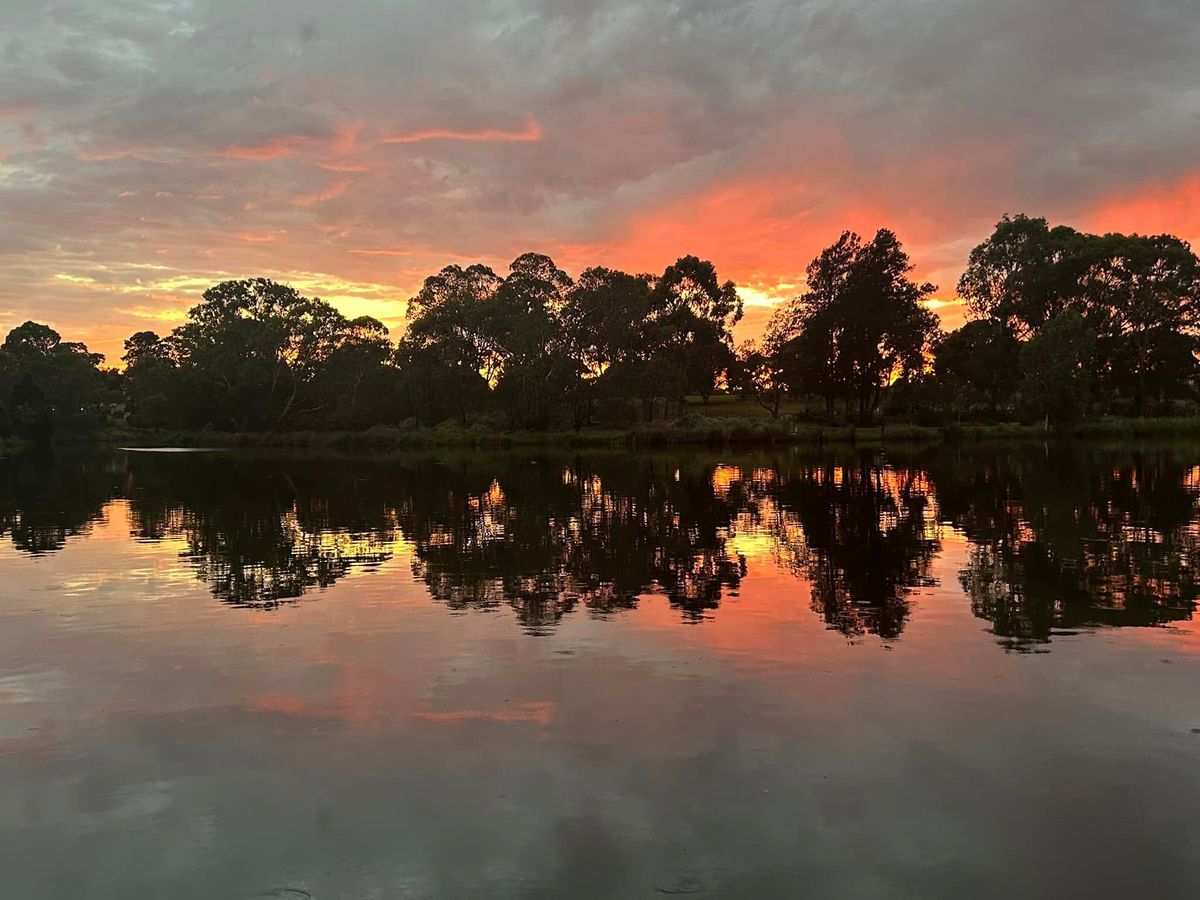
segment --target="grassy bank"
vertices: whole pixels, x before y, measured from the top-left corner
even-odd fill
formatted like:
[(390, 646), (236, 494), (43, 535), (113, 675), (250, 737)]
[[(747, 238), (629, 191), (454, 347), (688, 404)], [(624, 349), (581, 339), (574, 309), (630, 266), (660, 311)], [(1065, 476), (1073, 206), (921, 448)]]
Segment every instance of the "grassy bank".
[(431, 428), (407, 429), (379, 426), (360, 432), (284, 432), (232, 433), (211, 431), (113, 430), (106, 435), (106, 442), (123, 446), (151, 446), (235, 448), (316, 448), (382, 450), (449, 447), (502, 448), (516, 447), (623, 448), (682, 446), (761, 446), (828, 443), (847, 444), (939, 441), (943, 434), (937, 429), (898, 425), (879, 428), (810, 425), (739, 417), (705, 417), (692, 414), (676, 421), (639, 425), (628, 428), (587, 428), (576, 431), (513, 431), (447, 424)]
[(28, 449), (32, 445), (28, 442), (17, 438), (4, 438), (0, 437), (0, 457)]
[(590, 429), (577, 432), (524, 432), (453, 426), (413, 429), (377, 426), (363, 431), (231, 432), (115, 429), (106, 434), (106, 443), (135, 447), (242, 448), (311, 448), (381, 450), (448, 447), (500, 448), (505, 447), (579, 446), (618, 447), (628, 443), (628, 432)]
[(448, 447), (498, 448), (519, 447), (593, 447), (626, 448), (677, 446), (761, 446), (806, 444), (871, 445), (1088, 438), (1200, 437), (1200, 418), (1093, 419), (1058, 428), (1019, 424), (956, 424), (934, 427), (897, 423), (878, 426), (831, 426), (731, 416), (712, 417), (690, 414), (676, 421), (617, 429), (588, 428), (577, 431), (527, 432), (454, 425), (412, 429), (379, 426), (360, 432), (283, 432), (249, 433), (113, 430), (106, 434), (105, 442), (125, 446), (163, 446), (233, 448), (314, 448), (384, 450)]

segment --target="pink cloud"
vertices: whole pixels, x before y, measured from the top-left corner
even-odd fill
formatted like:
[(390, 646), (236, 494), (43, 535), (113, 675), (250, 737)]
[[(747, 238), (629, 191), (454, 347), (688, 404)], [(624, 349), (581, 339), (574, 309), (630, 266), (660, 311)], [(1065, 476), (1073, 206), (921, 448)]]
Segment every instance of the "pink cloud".
[(295, 206), (305, 208), (315, 206), (345, 194), (350, 184), (349, 179), (340, 179), (322, 190), (317, 192), (297, 197), (291, 202)]
[(291, 156), (305, 143), (310, 139), (299, 135), (289, 135), (277, 138), (256, 145), (230, 146), (221, 151), (220, 155), (228, 159), (245, 160), (268, 160)]
[(32, 102), (18, 101), (12, 102), (0, 103), (0, 120), (22, 120), (29, 119), (35, 116), (39, 110), (38, 105)]
[(371, 172), (371, 167), (362, 164), (335, 162), (318, 163), (319, 168), (332, 172), (339, 173), (356, 174)]
[(473, 142), (536, 142), (542, 139), (543, 131), (539, 123), (530, 117), (522, 129), (514, 131), (497, 128), (489, 128), (477, 130), (429, 129), (402, 134), (384, 136), (378, 142), (384, 144), (406, 144), (434, 140), (447, 140)]

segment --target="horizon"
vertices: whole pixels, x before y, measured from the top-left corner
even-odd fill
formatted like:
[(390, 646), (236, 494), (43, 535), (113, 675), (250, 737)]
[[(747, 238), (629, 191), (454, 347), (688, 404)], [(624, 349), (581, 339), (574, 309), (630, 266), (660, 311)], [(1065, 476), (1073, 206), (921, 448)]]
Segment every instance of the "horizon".
[(711, 260), (747, 301), (738, 339), (757, 336), (775, 304), (799, 293), (806, 264), (842, 231), (896, 230), (922, 278), (938, 284), (937, 309), (947, 329), (963, 321), (954, 286), (969, 254), (1003, 214), (1023, 212), (1091, 232), (1168, 233), (1200, 241), (1200, 173), (1193, 158), (1200, 114), (1197, 18), (1165, 1), (1130, 9), (1067, 1), (1048, 11), (1031, 2), (998, 8), (946, 0), (876, 9), (870, 3), (619, 3), (403, 4), (257, 4), (132, 2), (119, 9), (91, 0), (64, 9), (18, 2), (0, 64), (0, 329), (39, 320), (118, 362), (123, 339), (139, 329), (171, 330), (210, 284), (235, 278), (266, 276), (402, 332), (406, 299), (445, 264), (482, 262), (500, 270), (527, 249), (548, 254), (570, 274), (597, 263), (633, 271), (659, 271), (687, 253)]

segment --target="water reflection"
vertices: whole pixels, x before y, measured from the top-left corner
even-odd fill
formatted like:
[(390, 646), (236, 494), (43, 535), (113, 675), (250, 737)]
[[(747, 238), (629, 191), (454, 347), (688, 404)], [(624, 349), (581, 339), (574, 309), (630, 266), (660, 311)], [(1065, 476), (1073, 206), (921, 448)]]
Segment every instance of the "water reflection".
[(269, 608), (301, 598), (309, 589), (328, 587), (357, 567), (373, 567), (391, 558), (396, 536), (380, 506), (368, 504), (358, 492), (360, 482), (341, 468), (219, 456), (140, 455), (130, 460), (127, 490), (130, 502), (133, 538), (148, 541), (181, 540), (186, 546), (181, 555), (217, 599), (235, 606)]
[(1043, 648), (1056, 634), (1085, 627), (1158, 625), (1192, 617), (1196, 602), (1198, 469), (1190, 449), (1055, 448), (940, 449), (911, 456), (852, 451), (802, 452), (727, 460), (695, 455), (490, 458), (468, 454), (442, 459), (365, 460), (241, 456), (237, 454), (20, 457), (0, 461), (0, 530), (18, 550), (34, 555), (61, 551), (72, 535), (84, 535), (113, 499), (129, 500), (131, 538), (180, 544), (180, 560), (225, 604), (269, 609), (393, 560), (401, 549), (433, 599), (455, 612), (510, 610), (528, 633), (545, 634), (569, 614), (614, 617), (649, 595), (662, 595), (688, 624), (709, 619), (765, 561), (794, 575), (794, 597), (847, 639), (901, 639), (917, 592), (936, 586), (931, 566), (950, 540), (969, 543), (959, 580), (967, 601), (1007, 648)]
[(777, 555), (792, 572), (811, 583), (812, 609), (831, 627), (852, 638), (871, 633), (889, 640), (900, 636), (909, 612), (909, 596), (915, 588), (935, 585), (929, 570), (939, 545), (928, 483), (921, 471), (903, 466), (884, 466), (865, 453), (840, 464), (833, 459), (769, 472), (754, 480), (746, 498), (758, 507), (756, 521), (764, 524), (775, 545)]
[(124, 466), (116, 458), (100, 459), (91, 454), (64, 453), (54, 456), (33, 452), (0, 459), (0, 537), (7, 536), (18, 550), (37, 556), (61, 551), (69, 538), (86, 534), (92, 524), (102, 516), (105, 505), (119, 493)]
[(1200, 480), (1190, 452), (1166, 451), (1117, 454), (1096, 447), (1052, 448), (1039, 453), (1005, 453), (985, 458), (944, 455), (931, 468), (942, 518), (963, 531), (973, 548), (959, 579), (976, 615), (988, 621), (1006, 646), (1021, 650), (1034, 649), (1048, 642), (1055, 633), (1096, 626), (1150, 626), (1191, 618), (1198, 598), (1195, 571), (1200, 546), (1196, 504)]
[(492, 469), (473, 464), (421, 466), (405, 472), (412, 480), (397, 503), (399, 525), (415, 549), (414, 572), (428, 585), (433, 596), (455, 610), (512, 607), (526, 630), (539, 633), (581, 604), (593, 615), (604, 616), (636, 606), (639, 595), (651, 591), (664, 594), (688, 621), (697, 621), (718, 607), (725, 592), (735, 590), (746, 572), (746, 560), (728, 549), (729, 526), (737, 507), (711, 489), (711, 466), (680, 468), (668, 461), (616, 458), (588, 464), (580, 462), (522, 461), (495, 478)]

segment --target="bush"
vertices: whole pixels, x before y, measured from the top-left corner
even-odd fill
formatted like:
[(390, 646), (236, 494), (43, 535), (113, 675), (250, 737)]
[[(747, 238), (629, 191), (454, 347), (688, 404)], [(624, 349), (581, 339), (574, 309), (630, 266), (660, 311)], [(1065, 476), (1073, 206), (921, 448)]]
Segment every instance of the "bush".
[(593, 420), (599, 425), (607, 427), (627, 427), (637, 423), (640, 417), (640, 404), (638, 400), (627, 398), (601, 398), (595, 402)]

